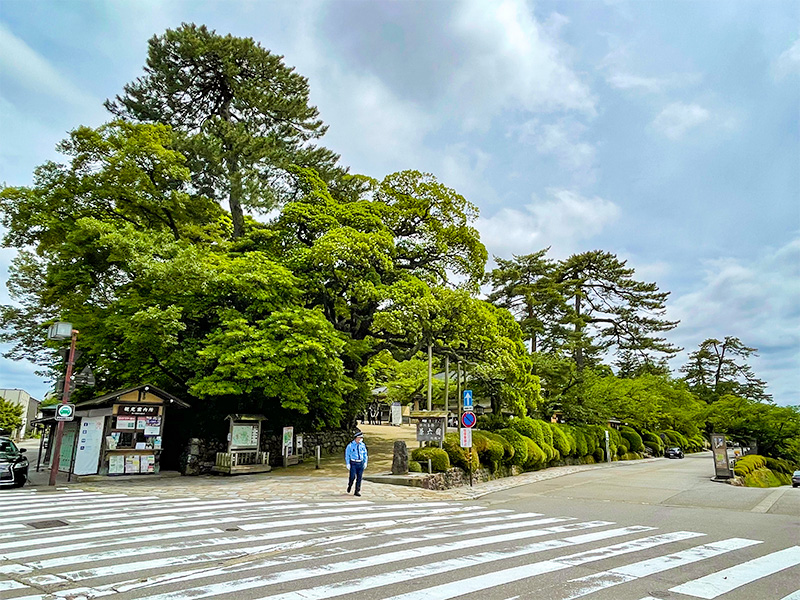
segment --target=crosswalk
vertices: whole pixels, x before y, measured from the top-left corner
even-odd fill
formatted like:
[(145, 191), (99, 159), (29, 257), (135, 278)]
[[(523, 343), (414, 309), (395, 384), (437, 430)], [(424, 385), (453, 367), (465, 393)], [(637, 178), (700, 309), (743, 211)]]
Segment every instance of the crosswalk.
[[(409, 600), (445, 600), (453, 598), (512, 600), (597, 598), (642, 600), (726, 598), (727, 593), (766, 600), (800, 600), (800, 545), (759, 553), (763, 540), (734, 537), (713, 539), (702, 531), (662, 530), (646, 525), (627, 525), (601, 520), (582, 521), (571, 517), (467, 505), (457, 502), (377, 503), (351, 497), (330, 502), (148, 497), (64, 489), (48, 492), (25, 490), (0, 492), (0, 600), (77, 600), (99, 598), (162, 600), (221, 598), (252, 600), (323, 600), (334, 598)], [(774, 596), (763, 598), (764, 580)]]

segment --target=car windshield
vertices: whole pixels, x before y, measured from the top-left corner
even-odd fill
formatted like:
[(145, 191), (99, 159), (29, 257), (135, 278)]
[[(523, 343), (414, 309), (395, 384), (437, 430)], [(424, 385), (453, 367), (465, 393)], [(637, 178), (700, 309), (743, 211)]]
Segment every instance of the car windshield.
[(793, 472), (793, 477), (800, 477), (800, 470)]
[(6, 460), (16, 458), (19, 456), (19, 452), (17, 448), (11, 440), (3, 439), (5, 440), (0, 440), (0, 460)]

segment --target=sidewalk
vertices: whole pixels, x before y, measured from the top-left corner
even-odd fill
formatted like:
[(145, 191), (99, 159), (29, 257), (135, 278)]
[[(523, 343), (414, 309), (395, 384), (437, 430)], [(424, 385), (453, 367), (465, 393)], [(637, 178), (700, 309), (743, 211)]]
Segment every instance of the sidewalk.
[[(66, 483), (66, 478), (59, 477), (59, 484), (86, 490), (137, 495), (176, 497), (227, 498), (235, 497), (251, 500), (293, 499), (308, 500), (341, 500), (353, 496), (345, 493), (348, 472), (344, 464), (344, 457), (338, 455), (322, 456), (320, 469), (316, 469), (314, 459), (286, 468), (279, 467), (268, 473), (251, 475), (228, 476), (210, 475), (194, 477), (154, 478), (146, 476), (134, 480), (109, 478), (103, 481)], [(362, 499), (381, 502), (448, 500), (466, 500), (475, 499), (487, 494), (539, 481), (556, 478), (579, 471), (619, 467), (628, 464), (637, 464), (643, 461), (556, 467), (464, 487), (437, 491), (397, 485), (382, 484), (365, 481), (362, 487)], [(399, 439), (406, 441), (410, 453), (417, 445), (414, 426), (361, 425), (370, 454), (367, 472), (373, 474), (390, 473), (394, 440)], [(37, 477), (32, 477), (30, 485), (46, 487), (47, 480), (40, 472)]]

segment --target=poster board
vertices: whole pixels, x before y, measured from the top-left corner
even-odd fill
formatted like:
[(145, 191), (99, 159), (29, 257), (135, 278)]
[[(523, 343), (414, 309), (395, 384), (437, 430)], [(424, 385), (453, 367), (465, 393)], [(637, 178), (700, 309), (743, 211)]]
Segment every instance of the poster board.
[(256, 448), (259, 446), (259, 437), (260, 425), (257, 423), (234, 423), (232, 426), (231, 441), (231, 449)]
[(98, 417), (82, 417), (80, 425), (79, 434), (74, 465), (73, 473), (77, 475), (89, 475), (96, 474), (98, 470), (98, 464), (103, 438), (102, 438), (105, 420), (104, 416)]

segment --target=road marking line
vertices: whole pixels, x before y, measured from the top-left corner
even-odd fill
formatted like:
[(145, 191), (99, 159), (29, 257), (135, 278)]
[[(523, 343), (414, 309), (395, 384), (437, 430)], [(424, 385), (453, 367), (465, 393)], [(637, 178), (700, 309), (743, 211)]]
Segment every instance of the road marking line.
[(770, 494), (754, 507), (752, 508), (750, 512), (757, 513), (766, 513), (778, 501), (789, 488), (787, 485), (774, 491)]
[(782, 600), (800, 600), (800, 590), (796, 590), (798, 591), (793, 592), (781, 599)]
[[(112, 576), (131, 572), (152, 570), (165, 567), (236, 558), (269, 552), (282, 551), (289, 548), (294, 549), (308, 545), (319, 546), (321, 541), (335, 543), (343, 541), (340, 536), (333, 536), (329, 542), (326, 538), (319, 538), (298, 542), (264, 545), (177, 556), (171, 556), (157, 559), (113, 565), (91, 569), (79, 569), (74, 571), (58, 573), (59, 576), (73, 582), (105, 576)], [(216, 546), (224, 544), (241, 544), (247, 541), (262, 541), (291, 538), (314, 533), (301, 530), (271, 532), (265, 535), (226, 539), (221, 543), (212, 544)], [(364, 551), (361, 547), (350, 551), (340, 547), (326, 550), (308, 558), (316, 559), (322, 556), (335, 556)], [(393, 540), (387, 544), (371, 546), (372, 549), (404, 543), (408, 544), (425, 540), (426, 536), (419, 538), (411, 538), (406, 541)], [(167, 548), (157, 547), (147, 553), (151, 554), (167, 552)], [(111, 556), (107, 554), (93, 560), (109, 560), (120, 556)], [(127, 550), (141, 555), (141, 548)], [(295, 556), (293, 562), (304, 560)], [(459, 532), (459, 535), (468, 535), (470, 532)], [(455, 534), (442, 534), (442, 537), (449, 537)], [(31, 583), (38, 583), (31, 578)], [(79, 563), (89, 562), (78, 560)], [(174, 572), (170, 577), (175, 577)]]
[[(653, 536), (602, 548), (578, 553), (555, 559), (537, 562), (460, 580), (457, 585), (449, 584), (440, 585), (395, 596), (385, 600), (448, 600), (455, 597), (530, 578), (539, 575), (625, 554), (705, 535), (697, 532), (680, 531), (671, 533)], [(319, 599), (342, 595), (342, 590), (332, 586), (335, 593), (325, 596), (310, 596), (306, 591), (301, 595), (293, 595), (287, 594), (271, 597), (270, 600), (286, 600), (290, 598)]]
[(739, 538), (738, 537), (692, 548), (682, 551), (641, 561), (583, 577), (570, 580), (566, 586), (579, 588), (568, 595), (563, 595), (563, 600), (571, 600), (617, 585), (690, 564), (743, 548), (763, 543), (759, 541)]
[(780, 571), (800, 564), (800, 546), (793, 546), (783, 550), (772, 553), (686, 583), (673, 587), (669, 591), (697, 597), (709, 600), (742, 586)]
[[(433, 546), (421, 547), (330, 564), (319, 567), (294, 569), (266, 575), (230, 581), (151, 596), (141, 600), (174, 600), (205, 597), (270, 586), (276, 584), (379, 566), (392, 562), (396, 562), (493, 543), (523, 538), (508, 535), (466, 540)], [(516, 550), (480, 554), (441, 561), (426, 565), (444, 572), (460, 568), (463, 562), (468, 561), (470, 565), (477, 561), (498, 560), (540, 551), (630, 534), (652, 529), (639, 526), (580, 535), (562, 539), (536, 543)], [(417, 568), (389, 572), (375, 577), (358, 580), (358, 585), (348, 589), (347, 594), (373, 587), (379, 587), (387, 584), (370, 585), (368, 581), (390, 579), (387, 583), (392, 583), (397, 573), (406, 573), (400, 580), (404, 581), (412, 577), (408, 574), (416, 572)], [(565, 525), (548, 529), (576, 530), (598, 525), (591, 523)], [(213, 576), (227, 572), (225, 568), (203, 573), (203, 577)], [(327, 591), (333, 586), (321, 586), (301, 591), (305, 594), (323, 588)], [(530, 531), (530, 538), (551, 533), (542, 531)], [(264, 563), (252, 563), (249, 568), (261, 568)], [(323, 599), (329, 597), (324, 591), (321, 595), (308, 596)], [(180, 579), (170, 579), (172, 583), (184, 581)]]

